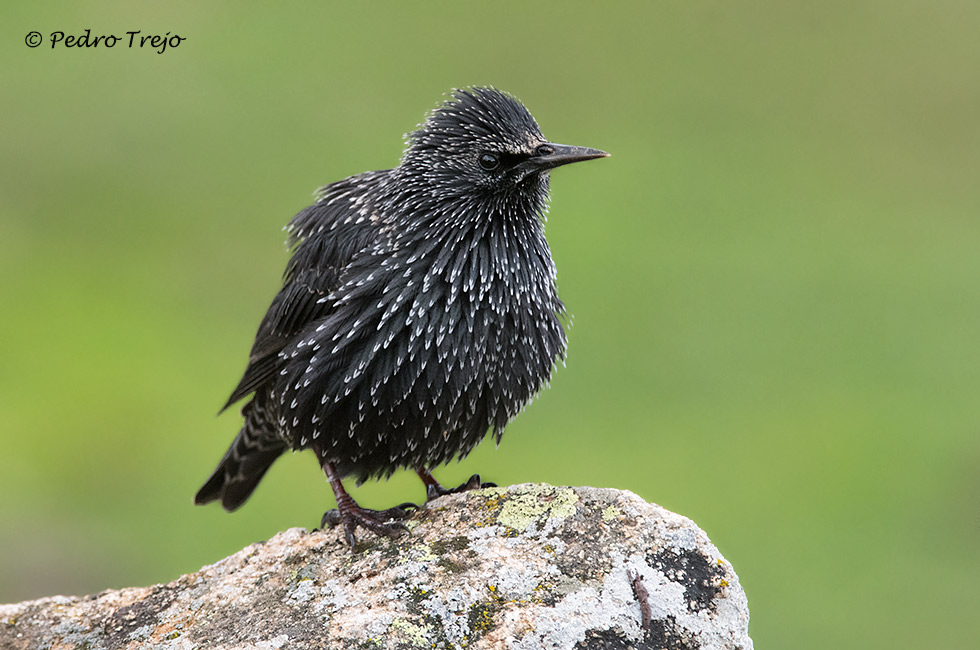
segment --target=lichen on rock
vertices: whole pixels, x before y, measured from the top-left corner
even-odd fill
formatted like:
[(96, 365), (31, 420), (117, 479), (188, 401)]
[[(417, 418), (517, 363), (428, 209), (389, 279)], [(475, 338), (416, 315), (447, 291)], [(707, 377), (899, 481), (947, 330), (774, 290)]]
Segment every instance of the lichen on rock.
[(497, 519), (500, 524), (519, 532), (525, 532), (532, 523), (546, 523), (550, 520), (561, 521), (575, 513), (575, 505), (579, 498), (575, 491), (570, 488), (555, 487), (543, 484), (527, 484), (511, 488), (490, 488), (483, 491), (494, 497), (507, 497), (502, 503)]

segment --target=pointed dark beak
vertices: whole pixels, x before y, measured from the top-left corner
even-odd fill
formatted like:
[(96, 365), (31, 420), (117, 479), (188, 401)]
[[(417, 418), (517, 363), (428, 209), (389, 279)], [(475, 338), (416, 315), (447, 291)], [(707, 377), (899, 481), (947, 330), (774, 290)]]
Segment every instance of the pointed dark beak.
[(571, 163), (605, 157), (611, 155), (603, 151), (591, 148), (565, 145), (551, 143), (547, 143), (538, 147), (537, 152), (528, 160), (541, 170), (550, 169)]

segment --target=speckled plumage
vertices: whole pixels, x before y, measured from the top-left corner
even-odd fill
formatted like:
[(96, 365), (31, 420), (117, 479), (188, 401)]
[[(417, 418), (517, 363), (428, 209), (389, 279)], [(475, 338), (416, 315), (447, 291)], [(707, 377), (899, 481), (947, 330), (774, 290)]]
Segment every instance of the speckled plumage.
[(603, 156), (602, 151), (548, 144), (530, 113), (514, 98), (488, 87), (458, 91), (411, 134), (400, 164), (394, 169), (360, 174), (321, 188), (316, 203), (296, 215), (287, 227), (293, 252), (281, 289), (261, 322), (244, 376), (227, 404), (254, 394), (243, 410), (245, 424), (220, 465), (196, 498), (201, 503), (220, 498), (228, 510), (242, 505), (270, 464), (286, 449), (314, 449), (323, 466), (332, 462), (339, 477), (353, 475), (358, 481), (387, 476), (398, 468), (427, 469), (469, 453), (490, 430), (498, 440), (508, 422), (534, 397), (566, 350), (555, 268), (543, 231), (550, 169), (561, 164)]

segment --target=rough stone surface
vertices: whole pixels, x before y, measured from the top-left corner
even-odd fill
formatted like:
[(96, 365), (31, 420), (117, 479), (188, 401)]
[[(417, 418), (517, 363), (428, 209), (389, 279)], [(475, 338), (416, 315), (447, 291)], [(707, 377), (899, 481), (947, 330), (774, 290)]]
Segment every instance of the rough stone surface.
[[(528, 484), (475, 491), (436, 499), (408, 522), (412, 532), (396, 540), (375, 538), (363, 532), (356, 554), (349, 553), (338, 530), (314, 531), (293, 528), (168, 584), (111, 591), (80, 598), (57, 596), (0, 607), (0, 649), (263, 649), (313, 648), (346, 649), (485, 648), (542, 649), (752, 649), (747, 601), (734, 571), (695, 523), (624, 491)], [(648, 595), (650, 624), (644, 631), (637, 593)], [(631, 579), (639, 574), (642, 586), (634, 590)]]

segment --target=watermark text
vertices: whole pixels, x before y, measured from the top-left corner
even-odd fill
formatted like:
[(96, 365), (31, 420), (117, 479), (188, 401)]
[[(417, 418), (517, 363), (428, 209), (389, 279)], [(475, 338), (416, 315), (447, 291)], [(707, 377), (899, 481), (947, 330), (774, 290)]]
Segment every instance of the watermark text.
[[(161, 54), (170, 49), (176, 49), (188, 38), (169, 32), (162, 34), (145, 33), (141, 30), (128, 31), (121, 35), (113, 34), (92, 35), (92, 29), (86, 29), (81, 33), (67, 33), (63, 31), (54, 31), (50, 33), (47, 39), (52, 49), (87, 48), (98, 48), (111, 49), (119, 45), (121, 49), (143, 49)], [(25, 42), (28, 47), (35, 48), (40, 46), (46, 39), (40, 32), (32, 31), (25, 37)]]

